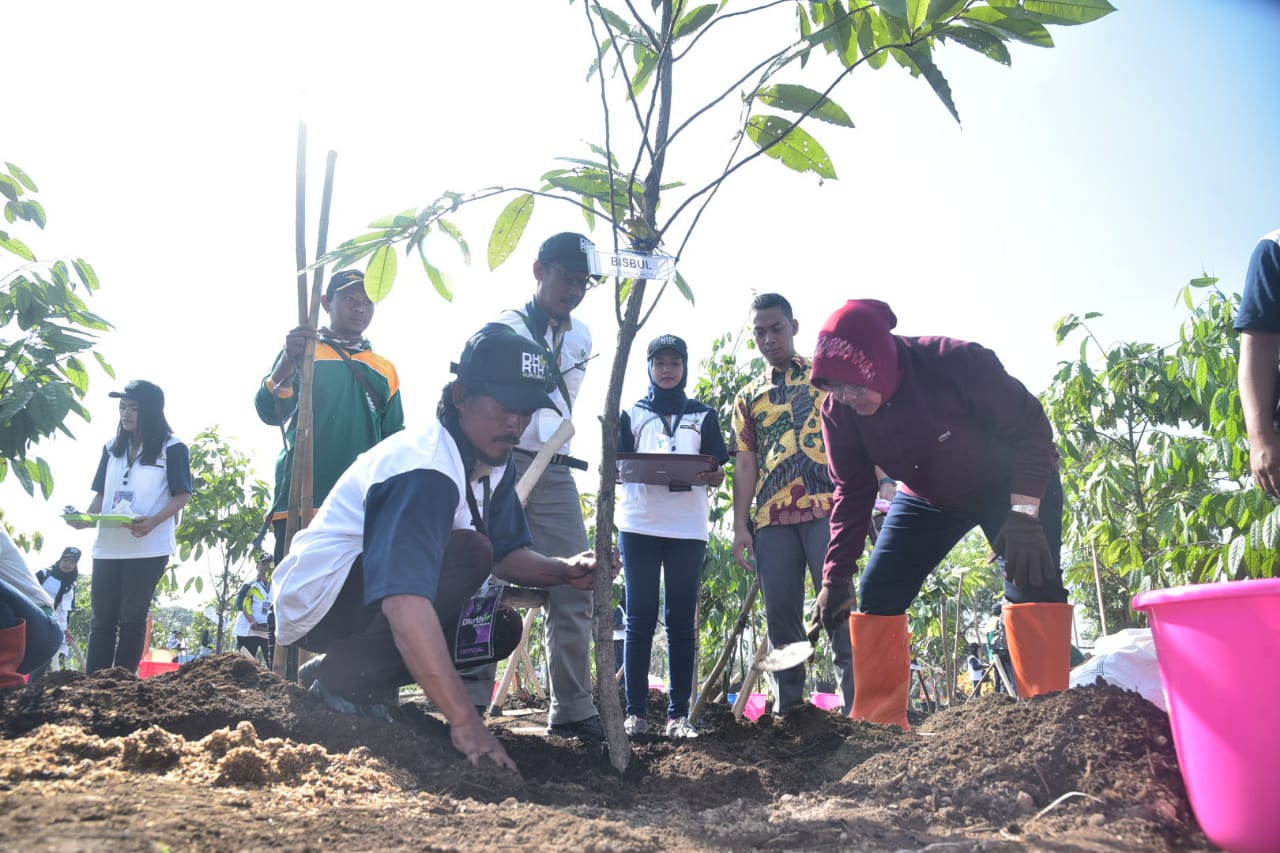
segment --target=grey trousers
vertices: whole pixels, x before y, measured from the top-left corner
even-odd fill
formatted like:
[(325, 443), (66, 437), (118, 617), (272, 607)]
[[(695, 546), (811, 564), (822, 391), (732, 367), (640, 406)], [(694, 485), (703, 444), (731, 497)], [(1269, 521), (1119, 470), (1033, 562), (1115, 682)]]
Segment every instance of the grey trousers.
[[(548, 588), (550, 598), (547, 608), (546, 627), (549, 691), (550, 695), (549, 724), (576, 722), (596, 715), (591, 672), (592, 591), (560, 585)], [(588, 547), (579, 494), (569, 468), (559, 465), (550, 465), (530, 495), (526, 515), (534, 542), (533, 548), (546, 556), (567, 557), (580, 553)], [(463, 680), (475, 705), (488, 706), (492, 695), (496, 664), (463, 671)], [(525, 454), (512, 454), (519, 475), (523, 474), (531, 460)]]
[[(804, 640), (813, 615), (804, 611), (806, 592), (806, 573), (816, 589), (820, 588), (829, 539), (829, 523), (826, 518), (794, 525), (768, 525), (755, 532), (756, 568), (765, 602), (769, 640), (774, 647)], [(851, 712), (854, 691), (850, 630), (845, 623), (829, 633), (843, 701), (843, 713)], [(786, 710), (803, 702), (805, 666), (801, 664), (791, 669), (775, 673), (779, 693), (777, 710)]]

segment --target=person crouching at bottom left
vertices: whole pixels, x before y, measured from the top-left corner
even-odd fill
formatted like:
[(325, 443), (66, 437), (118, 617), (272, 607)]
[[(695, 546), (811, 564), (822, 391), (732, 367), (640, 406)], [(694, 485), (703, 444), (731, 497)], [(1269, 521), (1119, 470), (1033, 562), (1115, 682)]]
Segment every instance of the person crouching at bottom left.
[(521, 625), (515, 612), (487, 604), (482, 586), (489, 575), (535, 588), (569, 584), (581, 590), (592, 586), (596, 562), (591, 551), (560, 559), (537, 554), (515, 489), (515, 468), (509, 456), (537, 409), (554, 407), (546, 392), (546, 366), (540, 348), (503, 326), (491, 324), (472, 337), (452, 370), (457, 378), (445, 385), (435, 421), (418, 430), (400, 431), (361, 456), (338, 480), (311, 525), (298, 534), (276, 572), (273, 591), (277, 641), (325, 653), (310, 689), (335, 710), (387, 718), (385, 703), (404, 685), (416, 683), (447, 719), (454, 747), (474, 765), (483, 757), (514, 771), (515, 764), (476, 711), (456, 670), (508, 656), (519, 641)]

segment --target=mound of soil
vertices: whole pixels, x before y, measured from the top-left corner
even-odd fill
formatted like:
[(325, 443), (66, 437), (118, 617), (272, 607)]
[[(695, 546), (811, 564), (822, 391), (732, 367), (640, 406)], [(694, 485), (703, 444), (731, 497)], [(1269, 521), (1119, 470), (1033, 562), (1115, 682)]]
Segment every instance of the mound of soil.
[[(303, 691), (239, 655), (200, 659), (176, 672), (141, 681), (120, 669), (94, 674), (56, 673), (34, 685), (0, 694), (0, 833), (26, 850), (162, 849), (523, 850), (557, 849), (591, 851), (776, 850), (1213, 850), (1191, 815), (1164, 713), (1136, 694), (1099, 684), (1015, 704), (1004, 696), (984, 697), (932, 716), (910, 733), (852, 720), (809, 706), (784, 718), (737, 722), (725, 706), (708, 707), (697, 740), (637, 737), (626, 774), (615, 774), (601, 744), (545, 736), (545, 711), (534, 704), (489, 720), (522, 773), (470, 765), (452, 750), (445, 725), (422, 701), (407, 701), (391, 724), (336, 715)], [(662, 732), (666, 698), (653, 692), (649, 728)]]

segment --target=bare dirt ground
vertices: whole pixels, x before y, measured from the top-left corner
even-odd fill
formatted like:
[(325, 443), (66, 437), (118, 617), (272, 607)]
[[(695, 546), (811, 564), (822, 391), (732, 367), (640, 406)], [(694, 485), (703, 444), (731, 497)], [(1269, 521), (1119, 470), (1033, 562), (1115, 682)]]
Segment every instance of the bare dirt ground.
[[(735, 722), (725, 706), (708, 710), (703, 737), (678, 742), (654, 735), (637, 739), (626, 775), (614, 773), (600, 745), (544, 736), (545, 714), (524, 707), (491, 722), (523, 774), (471, 766), (452, 750), (443, 724), (419, 702), (404, 704), (395, 724), (343, 717), (243, 657), (222, 654), (142, 682), (122, 669), (95, 674), (57, 673), (36, 684), (0, 695), (0, 846), (23, 851), (142, 850), (507, 850), (632, 851), (754, 850), (1109, 851), (1213, 850), (1191, 815), (1165, 715), (1139, 695), (1100, 685), (1019, 703), (988, 696), (932, 716), (910, 733), (853, 721), (812, 707), (783, 721)], [(651, 693), (651, 729), (665, 719), (665, 699)]]

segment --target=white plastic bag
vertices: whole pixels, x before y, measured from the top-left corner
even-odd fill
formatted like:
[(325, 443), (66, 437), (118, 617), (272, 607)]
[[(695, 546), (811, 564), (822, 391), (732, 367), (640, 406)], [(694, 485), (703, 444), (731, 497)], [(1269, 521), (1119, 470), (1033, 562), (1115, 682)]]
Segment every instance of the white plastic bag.
[(1093, 685), (1099, 677), (1109, 684), (1137, 692), (1167, 713), (1167, 704), (1161, 680), (1151, 629), (1125, 629), (1114, 634), (1099, 638), (1095, 644), (1092, 657), (1070, 671), (1070, 687)]

